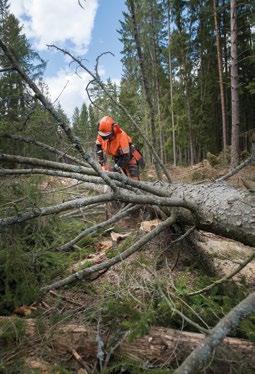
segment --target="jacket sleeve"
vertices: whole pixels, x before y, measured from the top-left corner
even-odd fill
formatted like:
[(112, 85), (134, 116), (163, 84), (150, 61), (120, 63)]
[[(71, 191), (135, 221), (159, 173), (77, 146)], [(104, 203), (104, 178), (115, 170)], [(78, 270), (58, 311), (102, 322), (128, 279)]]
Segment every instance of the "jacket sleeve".
[(130, 153), (130, 149), (129, 138), (127, 134), (123, 134), (123, 135), (120, 140), (120, 145), (118, 158), (116, 162), (117, 165), (122, 168), (127, 166), (128, 163), (131, 157)]

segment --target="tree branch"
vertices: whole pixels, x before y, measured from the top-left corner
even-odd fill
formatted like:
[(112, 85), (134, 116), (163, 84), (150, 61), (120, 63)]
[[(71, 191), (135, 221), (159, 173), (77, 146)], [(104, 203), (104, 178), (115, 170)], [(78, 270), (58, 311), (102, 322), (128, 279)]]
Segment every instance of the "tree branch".
[(0, 226), (4, 227), (10, 225), (27, 221), (37, 217), (40, 217), (58, 213), (71, 209), (78, 208), (84, 206), (90, 205), (95, 203), (111, 201), (113, 198), (113, 194), (105, 194), (91, 197), (81, 198), (65, 202), (60, 204), (54, 205), (47, 207), (34, 208), (30, 210), (17, 215), (18, 216), (13, 216), (0, 219)]

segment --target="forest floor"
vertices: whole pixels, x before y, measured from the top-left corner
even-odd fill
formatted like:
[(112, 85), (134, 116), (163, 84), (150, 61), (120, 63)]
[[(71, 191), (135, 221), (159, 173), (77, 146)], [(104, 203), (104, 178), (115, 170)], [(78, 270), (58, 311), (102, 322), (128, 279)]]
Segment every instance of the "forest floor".
[[(254, 249), (237, 242), (205, 232), (200, 232), (197, 239), (200, 247), (205, 254), (200, 258), (188, 242), (171, 247), (171, 241), (180, 235), (170, 230), (166, 230), (155, 239), (145, 246), (142, 250), (111, 269), (94, 281), (83, 280), (56, 291), (50, 291), (47, 295), (31, 304), (21, 305), (11, 312), (9, 318), (18, 317), (6, 326), (0, 321), (0, 335), (6, 344), (2, 352), (2, 361), (0, 361), (0, 373), (78, 373), (171, 373), (177, 362), (156, 365), (148, 360), (144, 362), (139, 361), (135, 355), (115, 356), (116, 347), (104, 368), (105, 359), (99, 355), (103, 352), (111, 351), (113, 343), (104, 341), (99, 337), (104, 334), (113, 338), (128, 331), (131, 340), (150, 333), (150, 327), (158, 326), (188, 331), (197, 332), (195, 328), (171, 309), (168, 302), (158, 292), (159, 284), (175, 307), (204, 328), (213, 327), (247, 292), (255, 289), (255, 261), (251, 262), (231, 280), (213, 288), (209, 294), (196, 296), (192, 299), (187, 297), (187, 293), (205, 287), (220, 278), (231, 273), (242, 261), (253, 253)], [(126, 249), (137, 238), (149, 231), (159, 223), (159, 219), (155, 217), (145, 220), (143, 213), (127, 218), (108, 229), (78, 244), (75, 253), (65, 255), (64, 263), (56, 271), (53, 278), (60, 278), (83, 268), (105, 261)], [(97, 331), (96, 357), (81, 357), (79, 353), (83, 349), (68, 350), (68, 340), (65, 349), (54, 342), (52, 335), (60, 326), (87, 326)], [(187, 182), (198, 183), (202, 180), (211, 180), (225, 174), (228, 169), (212, 167), (205, 161), (192, 167), (183, 167), (169, 168), (174, 182)], [(247, 188), (246, 183), (255, 187), (255, 166), (248, 166), (227, 182), (239, 188)], [(100, 208), (94, 212), (83, 212), (82, 217), (71, 217), (66, 219), (79, 227), (104, 219), (105, 210)], [(255, 316), (242, 323), (233, 333), (233, 336), (255, 342)], [(64, 179), (60, 182), (51, 177), (43, 180), (41, 188), (44, 194), (60, 187), (68, 187), (73, 181)], [(232, 361), (226, 364), (224, 373), (252, 373), (254, 368)], [(36, 321), (36, 334), (27, 334), (22, 326), (21, 333), (16, 322), (27, 319)], [(215, 359), (203, 373), (222, 373), (222, 365)], [(151, 170), (146, 170), (146, 179), (155, 180), (155, 173)], [(52, 257), (52, 266), (59, 261)], [(71, 230), (66, 222), (65, 230)], [(69, 193), (77, 194), (77, 186), (74, 191)]]

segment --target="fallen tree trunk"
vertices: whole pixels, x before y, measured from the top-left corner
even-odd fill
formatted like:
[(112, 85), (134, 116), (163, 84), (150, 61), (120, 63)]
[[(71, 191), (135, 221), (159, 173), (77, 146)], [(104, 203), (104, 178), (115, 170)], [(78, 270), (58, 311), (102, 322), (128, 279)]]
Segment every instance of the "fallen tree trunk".
[[(112, 199), (138, 204), (143, 204), (163, 206), (181, 206), (184, 208), (192, 209), (193, 215), (189, 214), (187, 209), (179, 209), (179, 215), (178, 219), (186, 223), (194, 225), (201, 229), (239, 241), (247, 245), (255, 246), (255, 198), (249, 191), (245, 191), (234, 188), (221, 181), (213, 183), (190, 184), (178, 183), (174, 184), (147, 182), (134, 181), (118, 173), (108, 173), (108, 177), (115, 183), (121, 183), (122, 188), (134, 188), (140, 192), (139, 196), (131, 191), (123, 191), (119, 190)], [(54, 162), (25, 157), (5, 155), (1, 154), (0, 160), (7, 161), (15, 161), (22, 164), (44, 167), (50, 167), (56, 170), (71, 173), (70, 178), (76, 178), (76, 173), (83, 179), (86, 174), (86, 182), (91, 182), (96, 185), (104, 183), (102, 179), (98, 177), (95, 170), (80, 166)], [(5, 175), (5, 170), (2, 169), (0, 174)], [(22, 175), (22, 171), (13, 171)], [(194, 222), (194, 213), (196, 214), (196, 222)], [(178, 204), (171, 204), (174, 200)], [(4, 224), (6, 219), (0, 221)], [(41, 173), (39, 168), (36, 173)], [(45, 174), (44, 169), (41, 174)]]
[[(111, 199), (137, 204), (156, 205), (161, 206), (180, 206), (184, 208), (178, 210), (178, 215), (177, 219), (187, 224), (196, 225), (197, 228), (240, 241), (245, 245), (255, 246), (255, 199), (253, 195), (247, 191), (239, 190), (222, 182), (214, 183), (188, 184), (179, 183), (175, 184), (163, 184), (159, 187), (153, 183), (143, 182), (137, 182), (117, 173), (108, 173), (110, 178), (123, 183), (123, 187), (133, 187), (148, 194), (140, 194), (119, 190)], [(96, 184), (100, 183), (100, 178), (95, 178), (96, 173), (83, 167), (80, 171), (82, 175), (88, 172), (91, 177), (91, 181)], [(22, 218), (22, 213), (17, 218), (11, 217), (0, 220), (0, 225), (10, 224), (8, 222), (20, 222)], [(64, 165), (59, 164), (55, 167), (67, 168), (71, 171), (76, 171), (77, 166), (64, 164)], [(35, 215), (24, 212), (23, 215), (32, 219)], [(42, 215), (42, 210), (38, 209), (38, 215)], [(189, 213), (188, 209), (193, 210), (193, 216)], [(194, 222), (194, 212), (197, 216)], [(70, 209), (67, 204), (65, 210)], [(89, 183), (89, 177), (85, 180)], [(27, 159), (25, 163), (30, 163)], [(74, 173), (71, 178), (75, 178)]]
[[(153, 327), (148, 334), (135, 340), (130, 342), (127, 335), (120, 341), (118, 347), (113, 353), (114, 357), (118, 359), (128, 357), (133, 360), (141, 363), (145, 363), (149, 366), (177, 366), (196, 348), (202, 345), (205, 338), (203, 334), (175, 330), (167, 328)], [(86, 362), (90, 363), (96, 361), (98, 347), (97, 346), (97, 333), (96, 328), (78, 324), (66, 324), (68, 325), (58, 327), (53, 330), (50, 345), (60, 357), (65, 357), (71, 350), (75, 350), (82, 358)], [(215, 353), (215, 361), (219, 360), (223, 366), (222, 361), (238, 362), (240, 360), (242, 363), (247, 362), (251, 367), (255, 367), (255, 358), (254, 354), (255, 348), (255, 343), (240, 339), (234, 338), (225, 338), (223, 342), (217, 349)], [(22, 320), (26, 325), (26, 334), (30, 340), (37, 337), (36, 321), (33, 319)], [(4, 326), (10, 320), (10, 327), (15, 328), (15, 319), (12, 317), (0, 317), (0, 337)], [(106, 345), (110, 337), (105, 333), (100, 337), (105, 345), (105, 359), (113, 347)]]
[(173, 199), (183, 198), (187, 201), (195, 206), (198, 218), (196, 223), (187, 210), (179, 209), (177, 220), (190, 224), (196, 224), (197, 228), (239, 241), (246, 245), (255, 246), (255, 199), (253, 195), (248, 192), (234, 188), (224, 183), (205, 183), (196, 185), (188, 184), (175, 184), (162, 186), (161, 191), (168, 194)]

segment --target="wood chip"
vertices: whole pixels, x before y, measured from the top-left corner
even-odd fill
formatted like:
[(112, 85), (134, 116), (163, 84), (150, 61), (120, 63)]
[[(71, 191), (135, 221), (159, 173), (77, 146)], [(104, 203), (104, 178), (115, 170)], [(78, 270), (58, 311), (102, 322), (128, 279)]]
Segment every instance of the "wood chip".
[(128, 237), (128, 235), (129, 237), (131, 233), (130, 232), (123, 234), (121, 233), (111, 232), (111, 235), (110, 233), (113, 242), (118, 242)]
[(155, 220), (143, 221), (140, 226), (140, 230), (145, 232), (149, 232), (151, 231), (161, 223), (162, 221), (158, 219), (153, 219)]

